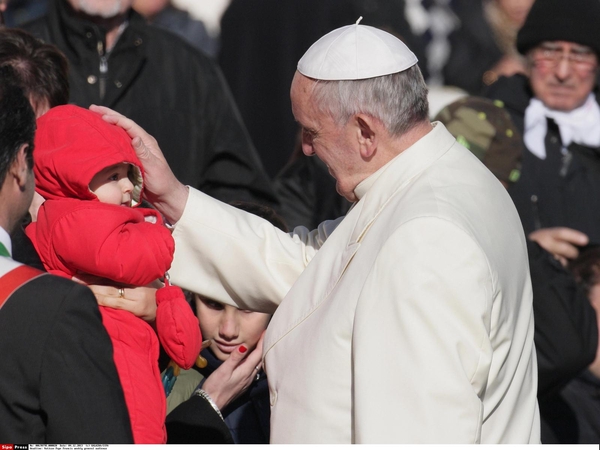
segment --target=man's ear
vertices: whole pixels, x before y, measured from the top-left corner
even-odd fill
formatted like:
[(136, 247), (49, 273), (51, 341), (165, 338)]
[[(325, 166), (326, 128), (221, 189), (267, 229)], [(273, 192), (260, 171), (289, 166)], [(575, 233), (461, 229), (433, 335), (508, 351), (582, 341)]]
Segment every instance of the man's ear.
[(29, 144), (25, 143), (20, 146), (17, 156), (13, 162), (9, 171), (9, 174), (13, 176), (17, 184), (22, 191), (25, 190), (30, 174), (30, 170), (27, 159), (26, 152)]
[(366, 160), (370, 160), (374, 155), (377, 149), (378, 142), (377, 127), (375, 121), (372, 117), (363, 114), (359, 114), (355, 116), (357, 128), (357, 137), (360, 149), (361, 156)]

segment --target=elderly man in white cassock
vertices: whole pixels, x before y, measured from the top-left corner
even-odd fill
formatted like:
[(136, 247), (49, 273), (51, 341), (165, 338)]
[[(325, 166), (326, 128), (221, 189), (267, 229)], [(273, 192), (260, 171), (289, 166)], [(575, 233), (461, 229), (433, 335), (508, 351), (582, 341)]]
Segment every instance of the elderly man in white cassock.
[(337, 181), (337, 191), (355, 204), (345, 217), (325, 222), (313, 231), (300, 227), (287, 234), (259, 218), (219, 202), (176, 181), (154, 141), (131, 121), (108, 111), (106, 118), (127, 128), (147, 172), (148, 197), (175, 225), (176, 252), (171, 281), (206, 297), (247, 309), (275, 313), (264, 338), (264, 363), (270, 386), (272, 443), (540, 443), (531, 289), (524, 234), (515, 209), (502, 184), (467, 150), (458, 143), (441, 123), (428, 122), (427, 90), (413, 53), (399, 40), (386, 32), (356, 23), (333, 31), (316, 42), (299, 62), (291, 89), (293, 112), (302, 129), (302, 150), (323, 160)]

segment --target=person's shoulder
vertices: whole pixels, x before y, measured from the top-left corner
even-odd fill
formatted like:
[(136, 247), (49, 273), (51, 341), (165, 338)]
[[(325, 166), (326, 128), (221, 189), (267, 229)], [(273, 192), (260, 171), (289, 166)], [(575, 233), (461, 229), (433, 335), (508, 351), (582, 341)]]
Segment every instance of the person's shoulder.
[(18, 26), (19, 28), (29, 32), (34, 36), (41, 39), (45, 41), (49, 41), (49, 18), (47, 14), (44, 15)]
[(21, 294), (26, 294), (33, 291), (40, 300), (55, 298), (64, 298), (68, 296), (72, 296), (76, 297), (83, 296), (93, 296), (90, 290), (84, 285), (75, 282), (67, 278), (54, 275), (47, 273), (39, 273), (41, 275), (24, 284), (18, 291)]
[(39, 323), (52, 322), (56, 317), (68, 311), (75, 312), (76, 316), (81, 318), (91, 315), (99, 315), (97, 303), (92, 292), (85, 286), (66, 278), (46, 273), (45, 272), (25, 283), (12, 294), (11, 298), (18, 306), (17, 310), (36, 312)]
[(130, 24), (133, 30), (145, 35), (149, 49), (147, 53), (148, 57), (168, 58), (177, 59), (184, 59), (188, 62), (195, 62), (206, 68), (213, 68), (216, 64), (214, 60), (173, 32), (152, 24), (139, 20), (135, 20)]

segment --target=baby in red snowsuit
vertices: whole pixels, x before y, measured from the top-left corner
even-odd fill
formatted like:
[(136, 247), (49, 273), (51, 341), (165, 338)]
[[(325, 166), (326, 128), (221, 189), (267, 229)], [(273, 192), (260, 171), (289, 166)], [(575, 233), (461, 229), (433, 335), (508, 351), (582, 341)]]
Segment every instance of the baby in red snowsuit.
[[(34, 152), (36, 189), (46, 200), (39, 209), (37, 221), (27, 227), (26, 232), (33, 242), (46, 269), (51, 273), (70, 278), (83, 273), (106, 278), (122, 284), (142, 286), (164, 276), (173, 260), (174, 241), (158, 213), (154, 209), (131, 207), (140, 201), (143, 185), (143, 169), (131, 145), (131, 139), (121, 128), (107, 123), (97, 114), (77, 106), (67, 105), (54, 108), (38, 119)], [(157, 290), (156, 332), (149, 324), (127, 311), (100, 306), (102, 320), (113, 342), (115, 362), (128, 406), (135, 443), (166, 443), (165, 421), (166, 399), (158, 368), (159, 340), (171, 358), (180, 366), (187, 369), (193, 365), (200, 351), (201, 339), (198, 322), (179, 288), (171, 286)]]

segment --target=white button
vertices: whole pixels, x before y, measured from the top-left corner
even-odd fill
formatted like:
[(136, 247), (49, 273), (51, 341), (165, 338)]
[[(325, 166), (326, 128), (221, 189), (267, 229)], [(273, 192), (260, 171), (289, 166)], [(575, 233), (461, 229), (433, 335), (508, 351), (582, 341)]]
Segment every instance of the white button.
[(114, 83), (117, 88), (121, 88), (122, 87), (122, 83), (119, 81), (117, 80), (116, 79)]
[(87, 82), (90, 84), (95, 84), (97, 81), (97, 77), (93, 75), (89, 75), (87, 78)]

